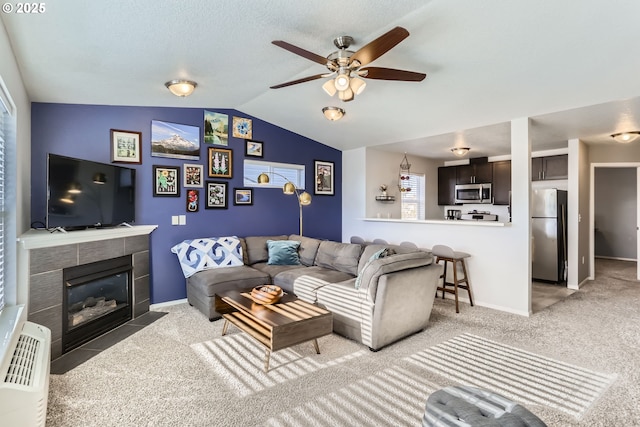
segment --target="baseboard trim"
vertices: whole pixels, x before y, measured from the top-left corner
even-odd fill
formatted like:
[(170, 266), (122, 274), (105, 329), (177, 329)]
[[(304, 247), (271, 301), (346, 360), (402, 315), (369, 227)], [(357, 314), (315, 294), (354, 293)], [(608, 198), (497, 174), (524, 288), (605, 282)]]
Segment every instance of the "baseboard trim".
[[(524, 311), (516, 310), (509, 308), (497, 305), (489, 304), (484, 303), (480, 301), (474, 300), (474, 306), (478, 306), (488, 308), (499, 311), (505, 312), (522, 316), (527, 317), (531, 316), (532, 312), (528, 311)], [(469, 305), (470, 303), (469, 299), (461, 296), (459, 296), (459, 302)], [(451, 294), (446, 294), (444, 299), (448, 300), (455, 301), (455, 299)], [(437, 299), (441, 299), (441, 296), (436, 296)]]
[(607, 259), (612, 260), (627, 261), (636, 262), (637, 260), (638, 259), (619, 257), (600, 256), (596, 256), (593, 258), (600, 259)]
[(150, 306), (150, 310), (156, 310), (160, 308), (176, 305), (184, 303), (188, 303), (186, 298), (184, 299), (176, 300), (155, 304), (151, 304)]

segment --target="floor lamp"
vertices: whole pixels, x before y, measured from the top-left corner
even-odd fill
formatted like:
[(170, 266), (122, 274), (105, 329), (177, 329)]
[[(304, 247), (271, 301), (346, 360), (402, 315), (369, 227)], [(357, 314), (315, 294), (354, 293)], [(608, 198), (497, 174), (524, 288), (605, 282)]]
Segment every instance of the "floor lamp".
[(295, 194), (297, 198), (299, 207), (299, 235), (302, 236), (303, 232), (303, 214), (302, 207), (305, 206), (310, 205), (312, 198), (310, 194), (305, 191), (300, 192), (300, 190), (285, 176), (275, 172), (262, 172), (257, 179), (258, 184), (268, 184), (270, 181), (269, 174), (278, 176), (286, 180), (285, 184), (283, 186), (283, 193), (287, 195), (291, 195)]

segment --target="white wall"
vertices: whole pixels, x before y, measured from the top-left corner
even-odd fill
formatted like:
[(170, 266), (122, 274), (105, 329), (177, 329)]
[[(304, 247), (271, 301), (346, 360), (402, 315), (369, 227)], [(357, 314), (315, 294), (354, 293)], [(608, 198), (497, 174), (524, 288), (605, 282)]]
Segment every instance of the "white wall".
[[(503, 227), (489, 227), (478, 225), (459, 225), (455, 223), (425, 224), (407, 222), (369, 221), (363, 220), (366, 195), (368, 191), (377, 189), (382, 171), (373, 169), (369, 163), (366, 149), (343, 151), (343, 180), (350, 185), (343, 186), (343, 241), (348, 241), (353, 234), (367, 239), (382, 238), (392, 243), (412, 241), (421, 247), (430, 248), (436, 244), (444, 244), (473, 255), (467, 260), (475, 304), (523, 315), (530, 315), (530, 239), (529, 199), (530, 151), (529, 122), (526, 118), (514, 122), (512, 142), (512, 186), (514, 193), (514, 222)], [(391, 175), (397, 175), (397, 166), (389, 167)], [(373, 183), (366, 183), (370, 179), (374, 179)]]
[[(374, 148), (366, 148), (366, 155), (366, 217), (375, 218), (379, 216), (383, 218), (400, 218), (401, 214), (400, 192), (398, 188), (399, 166), (404, 157), (404, 153), (395, 153), (378, 150)], [(411, 173), (425, 174), (425, 219), (443, 219), (443, 209), (437, 203), (437, 168), (443, 163), (435, 160), (413, 156), (408, 156)], [(387, 185), (387, 194), (396, 198), (394, 203), (376, 201), (375, 196), (380, 194), (379, 186), (383, 184)]]
[[(7, 180), (15, 179), (14, 183), (7, 182), (7, 188), (15, 188), (16, 208), (16, 218), (8, 218), (8, 225), (5, 238), (7, 242), (16, 242), (16, 236), (21, 234), (30, 227), (30, 178), (31, 136), (30, 132), (31, 120), (30, 103), (14, 56), (10, 45), (8, 36), (1, 20), (0, 21), (0, 71), (0, 80), (5, 87), (11, 100), (9, 103), (16, 107), (12, 119), (15, 124), (16, 147), (7, 151), (5, 155), (7, 167), (6, 172)], [(7, 302), (12, 303), (25, 303), (26, 295), (18, 294), (17, 287), (12, 286), (16, 281), (17, 252), (16, 245), (9, 245), (5, 254), (6, 262), (5, 280), (7, 284)]]

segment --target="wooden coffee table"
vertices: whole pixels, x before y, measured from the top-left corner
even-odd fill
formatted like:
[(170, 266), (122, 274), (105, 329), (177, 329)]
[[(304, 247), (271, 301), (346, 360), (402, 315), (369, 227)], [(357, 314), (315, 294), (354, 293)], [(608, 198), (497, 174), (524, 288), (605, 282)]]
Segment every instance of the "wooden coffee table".
[(226, 334), (229, 323), (234, 325), (251, 336), (266, 348), (264, 367), (266, 373), (269, 369), (270, 353), (298, 344), (312, 340), (317, 354), (320, 354), (317, 338), (331, 334), (333, 329), (333, 322), (332, 313), (317, 306), (299, 299), (292, 294), (285, 294), (278, 303), (265, 305), (254, 303), (250, 296), (251, 289), (247, 290), (234, 290), (224, 291), (215, 295), (215, 310), (222, 315), (225, 320), (223, 327), (222, 336)]

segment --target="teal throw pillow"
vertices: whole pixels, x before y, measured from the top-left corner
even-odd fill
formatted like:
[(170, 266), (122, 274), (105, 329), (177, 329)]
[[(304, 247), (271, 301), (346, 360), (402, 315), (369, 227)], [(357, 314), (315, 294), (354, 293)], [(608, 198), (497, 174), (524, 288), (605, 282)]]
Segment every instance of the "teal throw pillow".
[(355, 281), (355, 289), (359, 289), (361, 284), (362, 278), (367, 268), (371, 263), (380, 258), (383, 258), (390, 255), (395, 254), (395, 250), (387, 248), (383, 248), (373, 254), (366, 263), (360, 273), (357, 277)]
[(267, 240), (268, 254), (268, 265), (301, 265), (298, 252), (300, 241), (286, 240)]

